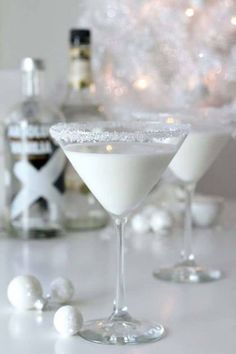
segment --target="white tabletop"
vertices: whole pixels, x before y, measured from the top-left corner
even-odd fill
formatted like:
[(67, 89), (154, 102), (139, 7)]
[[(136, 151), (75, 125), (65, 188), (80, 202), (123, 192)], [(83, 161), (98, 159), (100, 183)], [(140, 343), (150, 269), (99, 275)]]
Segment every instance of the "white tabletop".
[(62, 238), (36, 241), (24, 241), (2, 238), (0, 242), (0, 294), (1, 298), (0, 319), (0, 354), (91, 354), (121, 353), (134, 354), (236, 354), (236, 217), (236, 206), (229, 204), (227, 211), (227, 220), (225, 228), (210, 230), (195, 230), (194, 244), (198, 262), (225, 270), (225, 278), (215, 283), (188, 285), (167, 283), (153, 279), (152, 270), (161, 266), (171, 264), (178, 260), (178, 254), (181, 243), (176, 233), (171, 236), (138, 235), (130, 235), (127, 241), (126, 257), (127, 261), (127, 300), (130, 312), (135, 318), (146, 318), (164, 324), (168, 332), (166, 337), (157, 343), (134, 346), (108, 346), (90, 343), (77, 336), (64, 339), (54, 330), (52, 322), (54, 311), (48, 311), (41, 314), (34, 311), (17, 312), (9, 305), (6, 296), (7, 283), (16, 275), (29, 273), (37, 276), (42, 282), (46, 293), (51, 280), (60, 275), (69, 276), (76, 286), (76, 301), (86, 320), (109, 315), (112, 309), (113, 291), (114, 290), (116, 249), (115, 237), (108, 239), (111, 229), (101, 232), (77, 234), (72, 234)]

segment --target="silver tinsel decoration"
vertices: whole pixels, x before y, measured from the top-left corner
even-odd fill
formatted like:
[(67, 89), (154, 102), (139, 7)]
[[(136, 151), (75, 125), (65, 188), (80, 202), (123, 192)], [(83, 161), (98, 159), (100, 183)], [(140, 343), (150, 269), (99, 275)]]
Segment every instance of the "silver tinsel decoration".
[(91, 28), (93, 32), (93, 62), (98, 93), (102, 101), (106, 103), (108, 109), (129, 109), (133, 107), (137, 109), (154, 109), (200, 107), (221, 107), (227, 105), (233, 106), (236, 95), (236, 71), (235, 67), (236, 53), (236, 5), (234, 0), (128, 0), (80, 0), (78, 26)]

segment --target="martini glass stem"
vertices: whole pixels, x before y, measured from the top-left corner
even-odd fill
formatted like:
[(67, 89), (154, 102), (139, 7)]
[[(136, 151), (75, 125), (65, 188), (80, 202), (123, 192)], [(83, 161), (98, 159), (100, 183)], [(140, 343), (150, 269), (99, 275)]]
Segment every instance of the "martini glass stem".
[(192, 201), (196, 185), (192, 183), (189, 183), (185, 185), (186, 199), (185, 213), (184, 228), (184, 243), (183, 247), (182, 256), (184, 262), (193, 262), (195, 257), (194, 256), (192, 249), (192, 212), (191, 214)]
[(126, 298), (125, 279), (125, 275), (124, 252), (124, 229), (127, 222), (127, 217), (116, 217), (114, 220), (116, 229), (118, 246), (117, 259), (117, 268), (116, 291), (113, 311), (112, 318), (115, 319), (120, 319), (128, 315), (128, 309), (126, 305)]

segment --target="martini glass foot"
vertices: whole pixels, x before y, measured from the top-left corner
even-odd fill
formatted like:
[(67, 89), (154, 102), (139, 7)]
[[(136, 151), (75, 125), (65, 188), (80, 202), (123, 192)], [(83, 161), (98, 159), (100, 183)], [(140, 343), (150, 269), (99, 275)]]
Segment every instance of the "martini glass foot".
[(85, 323), (82, 329), (79, 334), (80, 336), (89, 341), (102, 344), (118, 344), (122, 345), (127, 344), (138, 344), (154, 342), (162, 338), (165, 332), (163, 325), (153, 323), (146, 321), (141, 321), (135, 320), (128, 315), (127, 315), (117, 319), (115, 318), (101, 319), (89, 321)]
[(219, 270), (207, 269), (197, 265), (195, 261), (184, 261), (177, 264), (173, 267), (167, 268), (163, 268), (156, 272), (154, 272), (154, 276), (159, 279), (166, 281), (181, 283), (201, 283), (214, 281), (218, 280), (222, 278), (222, 272)]

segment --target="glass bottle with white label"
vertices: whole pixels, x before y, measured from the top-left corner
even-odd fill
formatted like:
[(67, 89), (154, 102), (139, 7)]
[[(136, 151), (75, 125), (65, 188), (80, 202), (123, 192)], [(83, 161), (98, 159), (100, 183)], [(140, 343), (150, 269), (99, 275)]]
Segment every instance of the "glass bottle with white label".
[[(68, 122), (92, 122), (97, 120), (102, 121), (105, 117), (102, 106), (96, 100), (96, 87), (92, 77), (91, 58), (91, 49), (90, 45), (91, 39), (91, 32), (87, 29), (72, 29), (70, 32), (70, 58), (68, 84), (65, 98), (61, 108)], [(75, 172), (72, 166), (68, 164), (65, 176), (65, 186), (66, 184), (65, 200), (66, 210), (65, 215), (67, 228), (77, 230), (86, 230), (99, 228), (106, 225), (108, 218), (107, 214), (84, 183)]]
[(62, 114), (44, 101), (41, 95), (41, 86), (44, 67), (43, 61), (39, 59), (25, 58), (22, 62), (22, 78), (24, 99), (11, 110), (5, 120), (5, 175), (6, 197), (6, 211), (5, 216), (6, 224), (6, 228), (9, 233), (15, 236), (26, 239), (33, 238), (45, 238), (60, 235), (63, 229), (64, 223), (63, 201), (64, 185), (65, 159), (61, 150), (52, 140), (49, 134), (49, 127), (55, 122), (63, 120)]

